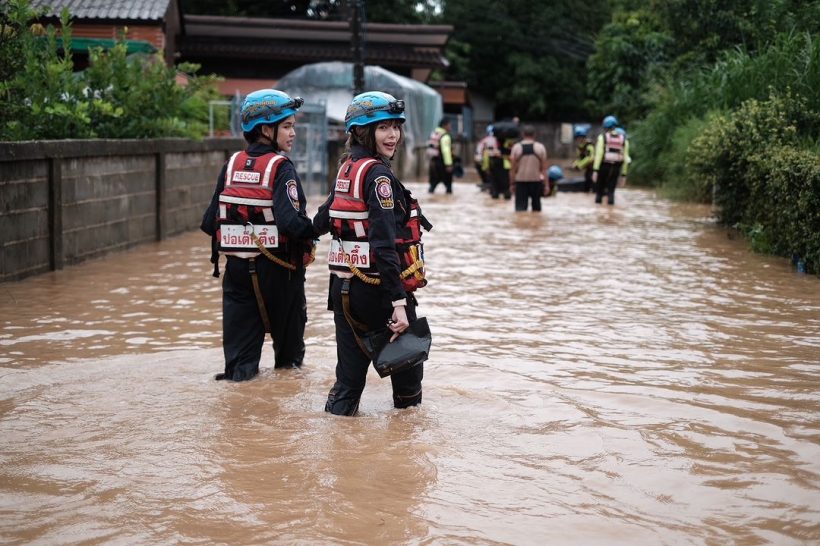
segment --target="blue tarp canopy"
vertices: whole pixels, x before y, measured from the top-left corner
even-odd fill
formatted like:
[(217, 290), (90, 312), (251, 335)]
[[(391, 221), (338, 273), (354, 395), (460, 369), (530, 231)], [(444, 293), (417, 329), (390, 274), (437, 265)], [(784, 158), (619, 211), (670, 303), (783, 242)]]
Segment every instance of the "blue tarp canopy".
[[(430, 134), (435, 128), (443, 115), (443, 108), (441, 96), (436, 90), (423, 83), (394, 73), (379, 66), (366, 66), (364, 72), (364, 91), (380, 91), (385, 92), (405, 101), (407, 121), (405, 123), (405, 152), (411, 160), (420, 149), (425, 147)], [(325, 102), (328, 120), (343, 123), (346, 110), (353, 97), (353, 63), (336, 61), (316, 63), (303, 66), (287, 74), (277, 81), (276, 88), (294, 96), (300, 96), (308, 103)]]

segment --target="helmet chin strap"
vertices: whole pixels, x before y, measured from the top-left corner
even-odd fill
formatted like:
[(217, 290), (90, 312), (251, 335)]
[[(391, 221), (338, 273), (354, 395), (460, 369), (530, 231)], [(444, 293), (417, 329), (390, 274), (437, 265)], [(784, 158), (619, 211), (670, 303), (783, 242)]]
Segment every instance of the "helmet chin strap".
[[(278, 127), (275, 123), (273, 126), (269, 125), (264, 126), (261, 132), (262, 137), (276, 149), (276, 134), (278, 130)], [(272, 134), (269, 137), (264, 131), (264, 127), (271, 127)]]

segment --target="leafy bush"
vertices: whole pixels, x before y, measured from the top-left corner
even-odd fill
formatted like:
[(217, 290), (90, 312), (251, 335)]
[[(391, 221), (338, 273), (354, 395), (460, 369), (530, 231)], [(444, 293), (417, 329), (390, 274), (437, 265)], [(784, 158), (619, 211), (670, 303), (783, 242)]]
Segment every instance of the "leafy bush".
[[(636, 161), (630, 169), (630, 177), (634, 182), (655, 185), (666, 177), (667, 167), (663, 162), (664, 154), (676, 130), (694, 117), (704, 118), (711, 111), (732, 111), (750, 99), (765, 100), (773, 89), (791, 89), (791, 93), (806, 100), (805, 106), (816, 111), (820, 110), (820, 50), (810, 33), (782, 33), (774, 38), (772, 44), (755, 56), (741, 49), (727, 51), (716, 64), (686, 74), (655, 88), (651, 94), (652, 111), (630, 131), (636, 150), (641, 150), (640, 161)], [(817, 138), (818, 128), (801, 127), (807, 138)]]
[(701, 179), (705, 191), (712, 188), (720, 222), (738, 229), (746, 235), (755, 250), (785, 256), (799, 255), (804, 258), (810, 271), (820, 272), (820, 161), (814, 140), (807, 141), (805, 135), (820, 126), (820, 113), (807, 107), (807, 100), (788, 92), (783, 96), (772, 96), (767, 101), (750, 100), (745, 102), (734, 112), (713, 115), (701, 134), (692, 139), (688, 153), (691, 176)]
[(710, 124), (709, 119), (713, 118), (716, 114), (703, 118), (691, 118), (680, 126), (675, 128), (668, 144), (662, 151), (659, 163), (665, 166), (665, 172), (659, 188), (662, 195), (671, 199), (684, 201), (711, 202), (713, 184), (699, 172), (694, 171), (691, 167), (692, 163), (697, 159), (692, 156), (695, 152), (690, 145), (694, 139), (701, 135)]
[[(73, 72), (73, 64), (70, 57), (59, 57), (55, 30), (51, 26), (47, 30), (37, 26), (26, 26), (34, 14), (28, 10), (27, 2), (12, 2), (3, 6), (4, 33), (9, 37), (0, 46), (4, 52), (3, 57), (14, 54), (19, 55), (20, 63), (11, 63), (8, 68), (15, 71), (5, 75), (1, 89), (4, 97), (0, 119), (4, 122), (0, 135), (5, 140), (25, 140), (35, 138), (85, 138), (93, 136), (89, 128), (88, 106), (82, 98), (82, 85)], [(67, 26), (63, 37), (67, 44), (71, 43), (71, 29)], [(63, 13), (62, 22), (68, 21), (67, 13)]]
[[(216, 76), (200, 77), (193, 76), (199, 67), (190, 63), (177, 68), (166, 66), (160, 55), (127, 55), (127, 48), (122, 36), (111, 50), (96, 49), (89, 52), (91, 64), (86, 71), (75, 73), (71, 53), (71, 28), (68, 11), (64, 10), (61, 17), (60, 46), (57, 40), (57, 32), (52, 27), (40, 32), (37, 26), (29, 27), (36, 14), (28, 8), (28, 0), (13, 0), (0, 6), (3, 40), (0, 45), (0, 69), (3, 79), (0, 90), (0, 140), (17, 140), (80, 138), (136, 138), (179, 137), (200, 138), (208, 132), (208, 101), (219, 97), (215, 87)], [(187, 80), (185, 87), (176, 83), (179, 69)]]
[(750, 162), (750, 178), (751, 183), (749, 204), (737, 227), (748, 236), (755, 250), (787, 257), (797, 255), (805, 261), (809, 272), (820, 273), (820, 156), (814, 151), (786, 146), (779, 146), (768, 150), (764, 153), (754, 157)]

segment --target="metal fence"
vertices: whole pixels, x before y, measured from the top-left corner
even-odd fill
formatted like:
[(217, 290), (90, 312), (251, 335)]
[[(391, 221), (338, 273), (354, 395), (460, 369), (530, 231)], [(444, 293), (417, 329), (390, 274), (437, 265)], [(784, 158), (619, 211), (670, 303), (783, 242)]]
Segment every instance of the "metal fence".
[(324, 194), (327, 190), (328, 166), (328, 126), (325, 102), (305, 104), (298, 111), (296, 128), (297, 134), (292, 150), (288, 155), (294, 164), (303, 186), (305, 193), (309, 195)]

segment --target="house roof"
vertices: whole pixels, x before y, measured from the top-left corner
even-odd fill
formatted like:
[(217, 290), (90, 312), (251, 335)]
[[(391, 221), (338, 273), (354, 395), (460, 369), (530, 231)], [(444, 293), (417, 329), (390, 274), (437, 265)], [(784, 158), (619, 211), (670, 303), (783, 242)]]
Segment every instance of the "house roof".
[[(352, 36), (349, 23), (342, 22), (190, 15), (184, 15), (185, 32), (179, 47), (183, 57), (211, 57), (267, 59), (286, 59), (305, 63), (329, 60), (351, 61), (353, 53), (350, 46)], [(454, 28), (448, 25), (411, 25), (367, 23), (364, 29), (363, 55), (365, 63), (430, 68), (443, 68), (448, 64), (442, 52)]]
[(63, 8), (67, 8), (72, 17), (86, 19), (115, 20), (142, 21), (160, 21), (164, 19), (172, 0), (31, 0), (30, 4), (32, 8), (44, 10), (45, 17), (58, 17)]

